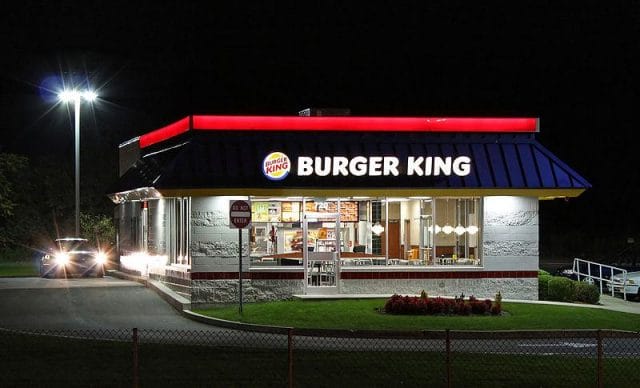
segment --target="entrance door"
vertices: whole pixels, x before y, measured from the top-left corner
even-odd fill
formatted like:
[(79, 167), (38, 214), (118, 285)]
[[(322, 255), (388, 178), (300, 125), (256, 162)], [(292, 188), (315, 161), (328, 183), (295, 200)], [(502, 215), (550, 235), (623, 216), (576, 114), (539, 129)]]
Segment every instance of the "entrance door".
[(339, 217), (337, 213), (305, 212), (303, 216), (303, 246), (308, 248), (303, 253), (305, 288), (307, 294), (333, 294), (338, 292), (340, 248)]
[[(388, 227), (381, 235), (383, 252), (388, 252), (388, 258), (393, 259), (397, 259), (401, 258), (400, 239), (400, 225), (399, 220), (388, 220)], [(386, 238), (388, 233), (388, 239)], [(388, 246), (386, 245), (388, 240)]]

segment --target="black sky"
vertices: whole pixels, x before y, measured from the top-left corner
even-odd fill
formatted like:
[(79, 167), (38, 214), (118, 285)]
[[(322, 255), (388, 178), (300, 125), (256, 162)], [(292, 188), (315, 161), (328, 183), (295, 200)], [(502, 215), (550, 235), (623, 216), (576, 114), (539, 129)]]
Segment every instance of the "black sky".
[[(92, 2), (46, 1), (4, 5), (1, 15), (2, 79), (2, 150), (34, 154), (67, 149), (73, 141), (70, 121), (64, 110), (43, 98), (40, 87), (46, 77), (69, 73), (86, 75), (99, 90), (103, 100), (92, 113), (83, 111), (83, 136), (113, 154), (118, 143), (190, 114), (294, 114), (307, 106), (349, 107), (354, 115), (431, 116), (537, 116), (541, 121), (539, 140), (595, 186), (584, 195), (552, 210), (566, 219), (564, 224), (618, 227), (636, 235), (639, 212), (633, 204), (640, 193), (636, 152), (639, 97), (640, 3), (636, 1), (437, 1), (275, 1), (271, 2), (103, 1)], [(594, 216), (593, 208), (606, 210)]]

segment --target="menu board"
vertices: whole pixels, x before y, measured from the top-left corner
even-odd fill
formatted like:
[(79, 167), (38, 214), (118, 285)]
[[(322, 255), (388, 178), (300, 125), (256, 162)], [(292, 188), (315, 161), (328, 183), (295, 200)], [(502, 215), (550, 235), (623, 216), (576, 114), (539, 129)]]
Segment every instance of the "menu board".
[(281, 203), (279, 202), (269, 202), (268, 209), (268, 218), (270, 222), (280, 222), (281, 218)]
[[(299, 222), (301, 214), (301, 202), (290, 202), (286, 201), (282, 202), (252, 201), (252, 222)], [(344, 201), (340, 203), (340, 218), (341, 222), (358, 222), (358, 202), (354, 201)], [(337, 202), (316, 202), (310, 201), (305, 203), (305, 211), (319, 213), (337, 213)]]
[(252, 213), (252, 222), (269, 222), (269, 202), (263, 202), (251, 201)]
[[(358, 201), (342, 201), (340, 204), (340, 222), (358, 222)], [(329, 201), (331, 202), (316, 202), (310, 201), (305, 203), (305, 211), (309, 212), (324, 213), (337, 213), (337, 202)]]
[(281, 218), (282, 222), (300, 222), (300, 214), (301, 202), (281, 202)]

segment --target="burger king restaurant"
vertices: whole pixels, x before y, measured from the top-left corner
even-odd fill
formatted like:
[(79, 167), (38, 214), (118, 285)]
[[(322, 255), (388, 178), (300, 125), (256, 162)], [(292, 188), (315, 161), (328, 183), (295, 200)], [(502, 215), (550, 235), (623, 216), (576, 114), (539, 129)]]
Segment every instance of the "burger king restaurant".
[[(537, 276), (539, 265), (539, 201), (576, 197), (591, 185), (535, 139), (540, 124), (536, 118), (470, 118), (310, 116), (215, 116), (193, 115), (120, 144), (120, 177), (109, 195), (116, 205), (115, 218), (121, 270), (161, 281), (191, 299), (192, 304), (236, 303), (241, 279), (244, 302), (287, 299), (297, 295), (338, 294), (416, 294), (423, 290), (432, 295), (471, 295), (490, 298), (500, 291), (505, 298), (538, 299)], [(238, 200), (248, 204), (245, 212), (237, 212), (231, 205)]]

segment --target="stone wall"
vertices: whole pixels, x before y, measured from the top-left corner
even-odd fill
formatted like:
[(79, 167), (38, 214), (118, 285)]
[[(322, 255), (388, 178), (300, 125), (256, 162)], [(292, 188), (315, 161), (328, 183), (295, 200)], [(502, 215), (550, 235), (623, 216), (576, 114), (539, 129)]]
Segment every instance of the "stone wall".
[(469, 296), (473, 295), (478, 298), (494, 298), (497, 292), (500, 292), (503, 298), (529, 300), (537, 300), (538, 294), (538, 278), (485, 278), (483, 279), (395, 279), (391, 280), (385, 279), (340, 280), (341, 293), (350, 294), (389, 294), (418, 295), (423, 289), (429, 296), (458, 296), (462, 294)]
[(539, 244), (538, 199), (533, 197), (512, 197), (501, 196), (497, 197), (484, 197), (483, 228), (483, 264), (486, 271), (501, 270), (539, 270)]
[[(229, 201), (234, 197), (193, 197), (191, 205), (191, 232), (190, 247), (192, 262), (192, 272), (238, 272), (238, 248), (239, 236), (238, 229), (230, 229), (229, 224)], [(249, 265), (249, 229), (242, 231), (243, 261), (243, 271), (248, 271)]]
[[(340, 289), (342, 294), (376, 294), (391, 295), (395, 293), (406, 295), (418, 295), (423, 289), (431, 296), (458, 296), (462, 294), (469, 296), (473, 295), (479, 298), (494, 298), (498, 291), (506, 299), (536, 300), (538, 293), (538, 283), (537, 278), (488, 278), (484, 279), (396, 279), (390, 280), (386, 279), (340, 280)], [(293, 295), (304, 294), (304, 284), (302, 280), (270, 280), (243, 280), (243, 290), (244, 302), (253, 302), (283, 300), (290, 299)], [(238, 302), (238, 280), (198, 280), (191, 282), (192, 289), (191, 300), (192, 304), (222, 304)]]
[[(255, 302), (282, 300), (290, 299), (294, 294), (302, 294), (304, 285), (303, 280), (247, 280), (243, 279), (243, 301), (248, 303)], [(238, 303), (238, 280), (192, 280), (191, 285), (191, 303), (204, 305), (209, 304)]]

